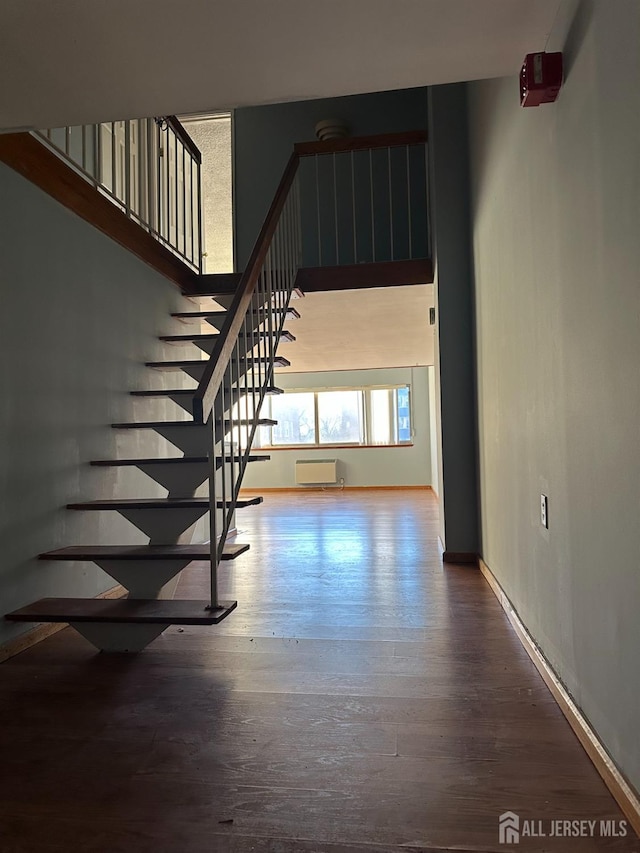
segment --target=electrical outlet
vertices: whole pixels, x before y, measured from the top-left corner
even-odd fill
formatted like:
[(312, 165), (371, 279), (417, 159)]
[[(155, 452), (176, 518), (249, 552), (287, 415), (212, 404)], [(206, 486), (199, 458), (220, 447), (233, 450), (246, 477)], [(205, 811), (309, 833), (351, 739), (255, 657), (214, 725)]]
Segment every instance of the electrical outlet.
[(540, 496), (540, 518), (541, 524), (544, 528), (548, 529), (549, 526), (548, 521), (548, 497), (542, 493)]

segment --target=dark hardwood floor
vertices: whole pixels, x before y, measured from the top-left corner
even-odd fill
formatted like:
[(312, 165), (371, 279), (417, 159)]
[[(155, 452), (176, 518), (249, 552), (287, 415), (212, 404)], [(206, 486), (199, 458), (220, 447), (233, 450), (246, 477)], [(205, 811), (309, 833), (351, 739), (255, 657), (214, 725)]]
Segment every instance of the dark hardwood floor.
[[(623, 817), (532, 665), (480, 573), (470, 567), (442, 566), (437, 537), (437, 505), (431, 493), (418, 491), (328, 492), (274, 496), (238, 514), (239, 541), (249, 541), (252, 551), (222, 568), (222, 597), (239, 599), (238, 609), (218, 627), (171, 628), (139, 656), (101, 656), (69, 628), (0, 666), (0, 851), (89, 851), (93, 853), (345, 853), (419, 851), (640, 851), (635, 839), (523, 837), (517, 846), (498, 843), (498, 816), (509, 809), (531, 820), (619, 819)], [(183, 575), (177, 597), (199, 597), (206, 591), (207, 567), (195, 562)]]

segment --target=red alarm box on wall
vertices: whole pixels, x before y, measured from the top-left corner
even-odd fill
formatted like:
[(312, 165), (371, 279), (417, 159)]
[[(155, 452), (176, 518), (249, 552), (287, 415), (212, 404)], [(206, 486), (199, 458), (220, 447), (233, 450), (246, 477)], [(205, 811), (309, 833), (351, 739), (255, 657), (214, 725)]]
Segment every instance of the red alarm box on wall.
[(551, 53), (540, 52), (526, 55), (520, 74), (520, 102), (523, 107), (536, 107), (543, 103), (550, 103), (556, 100), (562, 84), (563, 74), (562, 52)]

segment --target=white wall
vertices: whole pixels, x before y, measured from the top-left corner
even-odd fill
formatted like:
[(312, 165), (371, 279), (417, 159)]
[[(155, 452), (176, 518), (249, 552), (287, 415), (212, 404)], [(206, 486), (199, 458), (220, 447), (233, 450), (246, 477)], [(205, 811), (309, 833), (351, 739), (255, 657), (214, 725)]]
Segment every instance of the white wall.
[[(148, 541), (116, 512), (78, 512), (65, 509), (67, 503), (101, 498), (162, 496), (164, 492), (136, 468), (91, 468), (89, 460), (131, 456), (176, 455), (169, 444), (150, 431), (124, 434), (109, 427), (114, 422), (172, 417), (177, 408), (171, 403), (133, 402), (129, 390), (163, 386), (163, 381), (180, 388), (180, 374), (170, 374), (168, 381), (158, 372), (144, 367), (143, 361), (163, 358), (157, 334), (171, 331), (170, 311), (183, 310), (188, 304), (177, 287), (4, 165), (0, 165), (0, 306), (0, 544), (0, 598), (3, 614), (44, 596), (93, 596), (116, 584), (93, 564), (37, 561), (39, 552), (75, 544), (125, 544)], [(31, 627), (0, 621), (0, 644)], [(170, 352), (179, 358), (184, 350), (173, 348)]]
[[(640, 789), (640, 741), (638, 737), (640, 620), (640, 240), (640, 4), (632, 0), (582, 2), (565, 44), (566, 80), (557, 103), (534, 109), (519, 108), (515, 77), (471, 85), (471, 128), (478, 347), (478, 377), (483, 555), (533, 635), (631, 782)], [(549, 496), (549, 531), (541, 527), (539, 505), (541, 491)]]
[(295, 488), (295, 459), (334, 458), (338, 459), (338, 477), (344, 477), (346, 486), (431, 485), (428, 367), (409, 368), (347, 371), (297, 374), (277, 374), (276, 383), (280, 388), (330, 388), (407, 383), (411, 385), (413, 426), (415, 433), (413, 446), (362, 448), (335, 448), (327, 447), (312, 449), (303, 447), (290, 450), (256, 450), (257, 453), (270, 453), (271, 461), (249, 464), (243, 483), (243, 488)]

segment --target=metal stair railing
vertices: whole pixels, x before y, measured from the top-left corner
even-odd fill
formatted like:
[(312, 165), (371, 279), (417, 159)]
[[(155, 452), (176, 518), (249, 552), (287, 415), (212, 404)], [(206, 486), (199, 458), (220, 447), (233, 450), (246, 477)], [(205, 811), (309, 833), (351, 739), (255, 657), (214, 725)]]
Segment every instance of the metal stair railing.
[(294, 154), (289, 161), (202, 378), (193, 398), (193, 415), (196, 422), (209, 423), (212, 431), (209, 484), (211, 569), (211, 609), (218, 609), (218, 568), (227, 536), (232, 524), (243, 476), (259, 422), (260, 408), (274, 377), (274, 360), (303, 253), (300, 220), (300, 195), (297, 171), (299, 159)]

